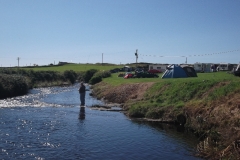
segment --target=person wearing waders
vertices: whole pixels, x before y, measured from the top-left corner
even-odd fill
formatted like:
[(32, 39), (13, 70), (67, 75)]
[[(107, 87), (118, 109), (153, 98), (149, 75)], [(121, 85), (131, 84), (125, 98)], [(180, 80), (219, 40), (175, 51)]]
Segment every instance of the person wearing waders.
[(81, 82), (79, 90), (80, 96), (81, 106), (84, 106), (85, 104), (85, 100), (86, 88), (84, 84), (82, 83), (84, 82)]

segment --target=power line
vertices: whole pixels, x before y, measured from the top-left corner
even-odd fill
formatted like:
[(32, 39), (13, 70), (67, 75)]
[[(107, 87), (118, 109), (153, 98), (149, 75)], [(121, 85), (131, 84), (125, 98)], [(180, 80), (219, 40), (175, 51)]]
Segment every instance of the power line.
[(185, 56), (187, 55), (176, 56), (172, 56), (158, 55), (153, 55), (139, 54), (142, 56), (159, 57), (177, 57), (175, 58), (180, 57), (191, 57), (204, 56), (208, 56), (220, 54), (224, 54), (234, 52), (240, 51), (240, 49), (236, 49), (238, 50), (234, 50), (222, 52), (207, 54), (201, 54), (189, 55)]

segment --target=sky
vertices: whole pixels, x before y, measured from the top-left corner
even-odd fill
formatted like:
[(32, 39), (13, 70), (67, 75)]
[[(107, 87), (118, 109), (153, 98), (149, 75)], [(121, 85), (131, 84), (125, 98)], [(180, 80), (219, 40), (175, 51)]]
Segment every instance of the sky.
[(138, 57), (137, 62), (177, 64), (185, 63), (192, 64), (197, 62), (204, 63), (240, 63), (240, 0), (130, 0), (0, 0), (0, 63), (1, 67), (42, 65), (57, 64), (60, 62), (83, 63), (110, 63), (119, 64), (136, 63), (136, 58), (135, 54), (137, 49)]

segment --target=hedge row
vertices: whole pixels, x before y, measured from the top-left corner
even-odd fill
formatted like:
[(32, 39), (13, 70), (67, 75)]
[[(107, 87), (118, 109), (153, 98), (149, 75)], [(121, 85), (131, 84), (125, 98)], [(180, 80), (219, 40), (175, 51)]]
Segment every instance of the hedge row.
[(29, 82), (27, 78), (22, 76), (16, 75), (12, 75), (0, 74), (0, 98), (15, 97), (13, 96), (23, 95), (27, 93), (29, 88)]
[(63, 82), (68, 82), (72, 84), (74, 84), (76, 80), (82, 81), (86, 83), (95, 84), (99, 82), (104, 78), (111, 76), (111, 73), (107, 71), (99, 71), (95, 69), (91, 69), (87, 71), (83, 72), (76, 72), (72, 70), (68, 70), (63, 72), (63, 73), (55, 71), (40, 71), (26, 70), (18, 69), (20, 70), (12, 69), (2, 69), (2, 71), (0, 74), (0, 99), (10, 97), (12, 97), (25, 94), (29, 91), (27, 90), (33, 87), (33, 86), (37, 86), (37, 84), (42, 83), (49, 83), (58, 81)]

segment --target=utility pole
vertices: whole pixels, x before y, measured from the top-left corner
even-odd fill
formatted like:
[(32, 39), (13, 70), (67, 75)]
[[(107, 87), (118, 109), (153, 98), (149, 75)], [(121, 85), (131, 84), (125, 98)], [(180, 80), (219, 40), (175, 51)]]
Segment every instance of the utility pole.
[(138, 53), (138, 49), (136, 49), (136, 54), (135, 52), (136, 60), (136, 69), (137, 67), (137, 63), (138, 55), (137, 51)]
[(19, 73), (19, 62), (20, 58), (19, 57), (17, 58), (18, 62), (18, 75)]
[(103, 64), (103, 52), (102, 54), (102, 66)]
[(186, 59), (185, 63), (187, 64), (187, 56)]
[(17, 58), (18, 62), (18, 69), (19, 67), (19, 62), (20, 58), (19, 57)]

